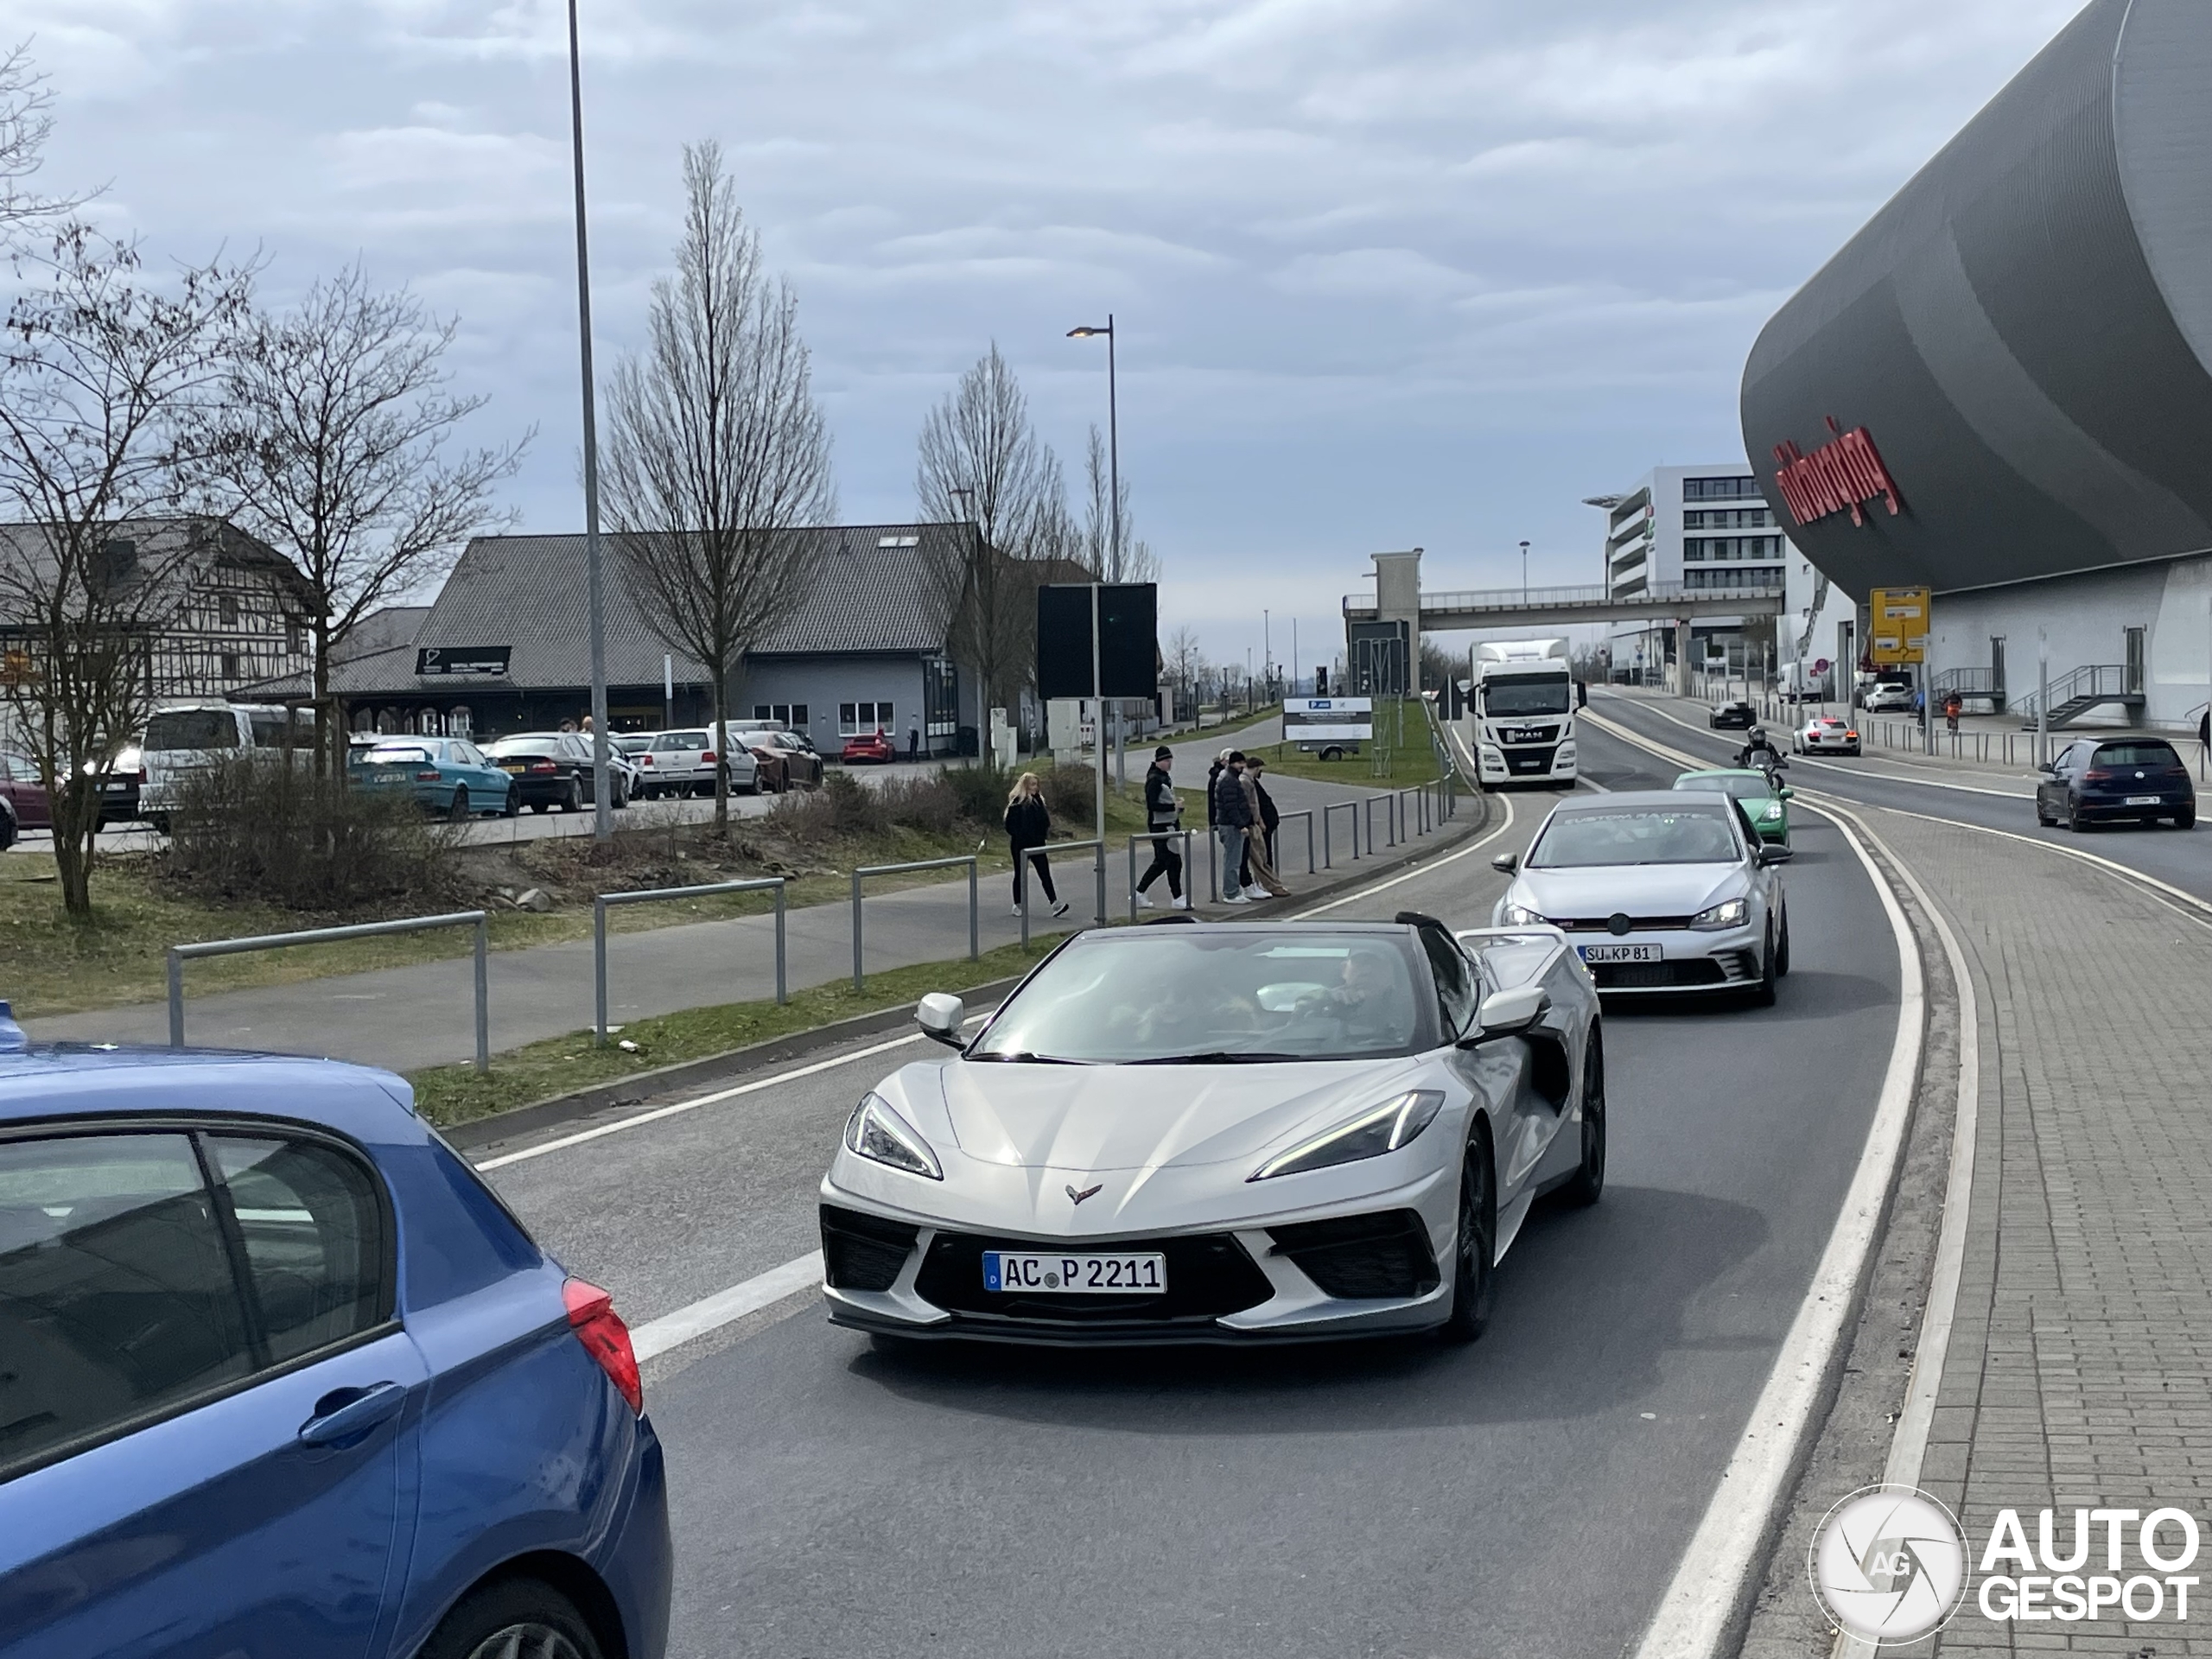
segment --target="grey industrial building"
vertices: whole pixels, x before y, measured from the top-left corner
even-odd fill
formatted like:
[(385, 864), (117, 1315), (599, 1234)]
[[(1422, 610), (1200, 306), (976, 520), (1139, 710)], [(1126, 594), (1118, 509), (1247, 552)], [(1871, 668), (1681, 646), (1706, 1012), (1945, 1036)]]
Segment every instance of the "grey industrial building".
[(2047, 651), (2053, 715), (2193, 728), (2212, 686), (2212, 8), (2197, 0), (2095, 0), (1770, 320), (1750, 355), (1742, 388), (1742, 425), (1768, 501), (1793, 542), (1846, 591), (1923, 583), (1935, 591), (1927, 671), (1933, 685), (2031, 714), (2037, 698), (2039, 637)]

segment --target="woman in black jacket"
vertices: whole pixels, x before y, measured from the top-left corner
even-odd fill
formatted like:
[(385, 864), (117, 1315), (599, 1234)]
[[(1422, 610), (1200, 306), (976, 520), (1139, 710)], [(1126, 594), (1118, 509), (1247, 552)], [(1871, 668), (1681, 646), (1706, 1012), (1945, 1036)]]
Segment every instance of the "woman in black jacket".
[(1034, 772), (1022, 772), (1010, 794), (1004, 820), (1013, 856), (1013, 914), (1019, 916), (1023, 912), (1025, 869), (1032, 860), (1053, 917), (1065, 914), (1069, 906), (1058, 899), (1044, 848), (1049, 836), (1050, 820), (1039, 779)]

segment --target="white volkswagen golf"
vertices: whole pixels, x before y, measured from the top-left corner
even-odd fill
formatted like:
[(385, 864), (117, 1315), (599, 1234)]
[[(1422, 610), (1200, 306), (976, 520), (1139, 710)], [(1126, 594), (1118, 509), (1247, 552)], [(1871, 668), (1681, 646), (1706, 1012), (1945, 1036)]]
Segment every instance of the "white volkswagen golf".
[(1594, 1203), (1605, 1181), (1606, 1119), (1600, 1019), (1591, 981), (1558, 931), (1540, 927), (1459, 936), (1432, 918), (1406, 913), (1393, 924), (1167, 924), (1080, 933), (1039, 965), (969, 1041), (958, 998), (924, 998), (922, 1029), (957, 1052), (902, 1067), (861, 1098), (820, 1191), (827, 1300), (832, 1321), (884, 1335), (1074, 1344), (1307, 1340), (1427, 1329), (1471, 1340), (1488, 1319), (1493, 1272), (1539, 1195), (1553, 1189)]

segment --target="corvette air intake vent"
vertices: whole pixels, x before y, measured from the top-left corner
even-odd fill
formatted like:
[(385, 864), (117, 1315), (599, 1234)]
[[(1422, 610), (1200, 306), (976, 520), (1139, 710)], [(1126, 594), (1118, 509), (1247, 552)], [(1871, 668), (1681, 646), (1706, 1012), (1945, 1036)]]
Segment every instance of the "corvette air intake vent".
[(1416, 1211), (1403, 1210), (1279, 1226), (1268, 1230), (1277, 1252), (1287, 1256), (1327, 1295), (1346, 1299), (1402, 1299), (1427, 1294), (1441, 1282), (1423, 1224)]
[(896, 1281), (918, 1238), (918, 1230), (913, 1225), (890, 1221), (834, 1206), (823, 1205), (819, 1211), (827, 1282), (838, 1288), (876, 1292), (888, 1291)]

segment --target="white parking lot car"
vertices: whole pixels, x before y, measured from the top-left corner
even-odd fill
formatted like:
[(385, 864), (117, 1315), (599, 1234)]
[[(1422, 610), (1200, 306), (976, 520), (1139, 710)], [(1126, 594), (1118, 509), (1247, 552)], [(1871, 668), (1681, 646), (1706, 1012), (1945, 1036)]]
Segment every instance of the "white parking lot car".
[(1479, 1334), (1489, 1313), (1493, 1272), (1539, 1195), (1555, 1188), (1586, 1204), (1603, 1189), (1606, 1129), (1602, 1042), (1595, 991), (1560, 933), (1547, 928), (1456, 937), (1439, 921), (1403, 914), (1395, 924), (1165, 924), (1077, 934), (1035, 969), (970, 1042), (959, 998), (925, 997), (917, 1014), (925, 1033), (959, 1052), (902, 1067), (860, 1099), (820, 1191), (830, 1318), (877, 1334), (1058, 1344), (1260, 1343), (1434, 1329), (1461, 1341)]
[(1856, 756), (1862, 753), (1859, 734), (1848, 721), (1834, 716), (1816, 716), (1808, 720), (1792, 734), (1792, 752), (1800, 755), (1836, 753)]

